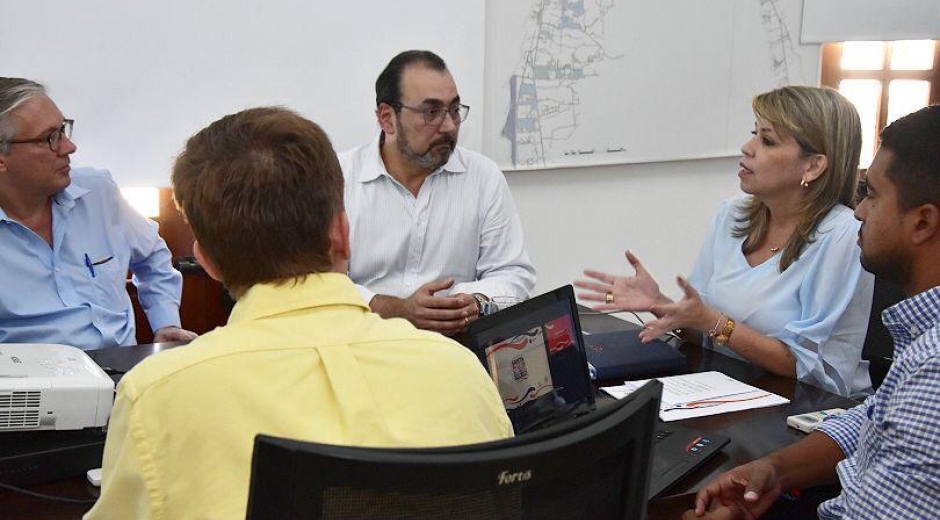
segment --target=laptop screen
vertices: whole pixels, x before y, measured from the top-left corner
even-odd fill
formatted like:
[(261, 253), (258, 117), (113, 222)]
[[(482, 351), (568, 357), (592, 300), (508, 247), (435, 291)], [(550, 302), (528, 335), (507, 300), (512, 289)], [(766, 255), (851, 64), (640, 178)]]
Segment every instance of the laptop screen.
[(590, 411), (594, 404), (594, 395), (587, 368), (584, 346), (572, 287), (568, 285), (536, 297), (473, 322), (468, 330), (470, 347), (477, 355), (488, 371), (496, 385), (517, 434), (539, 428)]

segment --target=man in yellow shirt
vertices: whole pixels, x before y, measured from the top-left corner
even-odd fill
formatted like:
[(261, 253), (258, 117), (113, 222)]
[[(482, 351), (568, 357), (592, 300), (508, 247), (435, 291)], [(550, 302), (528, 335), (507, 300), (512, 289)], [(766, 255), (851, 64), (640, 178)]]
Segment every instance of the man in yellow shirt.
[(348, 221), (343, 208), (343, 176), (327, 135), (315, 124), (283, 108), (256, 108), (225, 117), (193, 136), (173, 167), (174, 194), (196, 236), (195, 254), (209, 274), (223, 282), (238, 301), (227, 325), (194, 340), (189, 347), (153, 355), (124, 376), (119, 386), (105, 448), (101, 497), (85, 519), (135, 519), (244, 518), (254, 437), (259, 433), (336, 444), (383, 447), (427, 447), (475, 443), (512, 436), (512, 428), (494, 386), (474, 354), (441, 335), (418, 330), (404, 319), (385, 320), (373, 314), (345, 274), (350, 254)]

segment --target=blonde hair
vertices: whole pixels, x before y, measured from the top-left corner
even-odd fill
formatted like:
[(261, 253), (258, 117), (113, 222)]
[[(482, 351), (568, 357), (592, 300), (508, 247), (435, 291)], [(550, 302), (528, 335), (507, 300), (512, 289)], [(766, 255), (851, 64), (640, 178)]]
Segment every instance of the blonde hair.
[[(797, 260), (806, 245), (813, 242), (813, 235), (819, 224), (836, 204), (853, 206), (856, 198), (858, 179), (858, 164), (861, 148), (861, 124), (855, 107), (837, 91), (826, 87), (787, 86), (760, 94), (753, 99), (752, 106), (756, 117), (771, 124), (775, 132), (784, 137), (791, 136), (797, 141), (805, 156), (820, 154), (827, 158), (828, 164), (824, 173), (806, 188), (806, 196), (799, 210), (800, 221), (784, 248), (779, 267), (781, 272)], [(746, 237), (743, 248), (745, 254), (755, 251), (765, 239), (769, 227), (770, 213), (765, 203), (756, 197), (752, 197), (739, 208), (743, 214), (738, 220), (740, 225), (734, 228), (733, 237)]]

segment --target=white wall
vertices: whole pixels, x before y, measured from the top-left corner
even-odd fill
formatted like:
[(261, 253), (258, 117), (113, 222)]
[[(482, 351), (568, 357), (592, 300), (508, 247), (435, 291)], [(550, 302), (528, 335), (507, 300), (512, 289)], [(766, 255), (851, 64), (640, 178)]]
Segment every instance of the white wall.
[[(483, 0), (448, 1), (446, 10), (436, 0), (353, 0), (349, 2), (314, 2), (307, 0), (163, 0), (144, 2), (117, 0), (46, 0), (39, 9), (29, 1), (0, 0), (3, 27), (0, 31), (0, 75), (31, 78), (43, 82), (62, 111), (76, 122), (74, 134), (78, 147), (72, 164), (110, 169), (120, 186), (168, 186), (171, 164), (189, 136), (220, 117), (251, 106), (286, 105), (324, 126), (337, 150), (351, 148), (376, 136), (374, 81), (391, 57), (405, 49), (433, 49), (448, 60), (464, 98), (479, 111), (483, 96), (485, 10)], [(478, 150), (483, 143), (479, 116), (463, 127), (462, 144)]]
[[(340, 150), (368, 139), (375, 133), (370, 107), (373, 78), (395, 52), (410, 47), (431, 48), (441, 53), (453, 69), (463, 97), (475, 109), (462, 133), (461, 144), (480, 150), (484, 112), (484, 9), (482, 0), (462, 0), (459, 9), (429, 10), (430, 0), (387, 3), (376, 0), (358, 0), (354, 3), (314, 5), (300, 0), (249, 2), (234, 11), (222, 0), (202, 1), (194, 8), (182, 0), (143, 4), (106, 0), (80, 3), (56, 0), (37, 11), (29, 2), (8, 2), (3, 13), (16, 22), (0, 32), (0, 67), (4, 74), (31, 76), (47, 83), (60, 106), (77, 119), (76, 137), (80, 150), (74, 162), (110, 168), (124, 187), (145, 184), (167, 185), (168, 163), (188, 135), (219, 115), (253, 104), (283, 102), (323, 124)], [(664, 293), (679, 296), (672, 277), (688, 273), (719, 201), (737, 192), (736, 158), (717, 159), (511, 172), (506, 175), (520, 210), (530, 254), (539, 274), (538, 292), (572, 282), (587, 267), (626, 273), (623, 249), (630, 246), (662, 282)], [(193, 83), (217, 95), (186, 94), (199, 108), (181, 105), (172, 94)], [(55, 34), (85, 34), (83, 38), (29, 38), (51, 28)], [(326, 49), (321, 41), (338, 43), (340, 48), (318, 53), (308, 49)], [(349, 64), (340, 76), (324, 72), (339, 69), (336, 60)], [(302, 27), (285, 40), (287, 22)], [(230, 27), (253, 26), (253, 32), (230, 31)], [(227, 64), (239, 65), (220, 75), (213, 73)], [(200, 52), (183, 60), (183, 50), (193, 48)], [(152, 168), (137, 165), (150, 157)], [(297, 38), (308, 38), (308, 45), (294, 43)], [(345, 38), (328, 40), (338, 30)], [(370, 40), (361, 34), (382, 35)], [(250, 91), (233, 100), (242, 89)]]
[(538, 272), (537, 293), (573, 282), (586, 267), (620, 273), (631, 272), (623, 254), (625, 248), (631, 248), (660, 282), (663, 292), (674, 298), (682, 294), (673, 281), (677, 274), (688, 275), (713, 216), (721, 201), (738, 193), (737, 156), (728, 158), (552, 170), (508, 172), (507, 178), (520, 213), (531, 258)]
[[(940, 4), (935, 0), (895, 0), (888, 2), (881, 0), (804, 0), (802, 18), (801, 43), (812, 43), (869, 40), (877, 41), (935, 39), (940, 37)], [(844, 15), (852, 12), (852, 16)]]

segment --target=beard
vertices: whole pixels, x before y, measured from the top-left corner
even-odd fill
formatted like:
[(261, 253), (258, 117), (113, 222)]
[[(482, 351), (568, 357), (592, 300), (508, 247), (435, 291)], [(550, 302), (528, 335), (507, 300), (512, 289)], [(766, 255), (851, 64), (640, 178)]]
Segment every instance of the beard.
[[(405, 131), (400, 120), (396, 123), (397, 129), (397, 137), (396, 144), (400, 153), (414, 163), (422, 168), (430, 170), (436, 170), (447, 163), (456, 146), (456, 136), (445, 135), (432, 142), (424, 152), (420, 153), (413, 148), (409, 142)], [(446, 146), (440, 149), (441, 144)]]
[(860, 260), (863, 269), (877, 277), (896, 285), (900, 287), (905, 287), (909, 280), (912, 267), (910, 259), (904, 255), (896, 252), (885, 251), (875, 254), (870, 253), (866, 254), (864, 246), (861, 251)]

